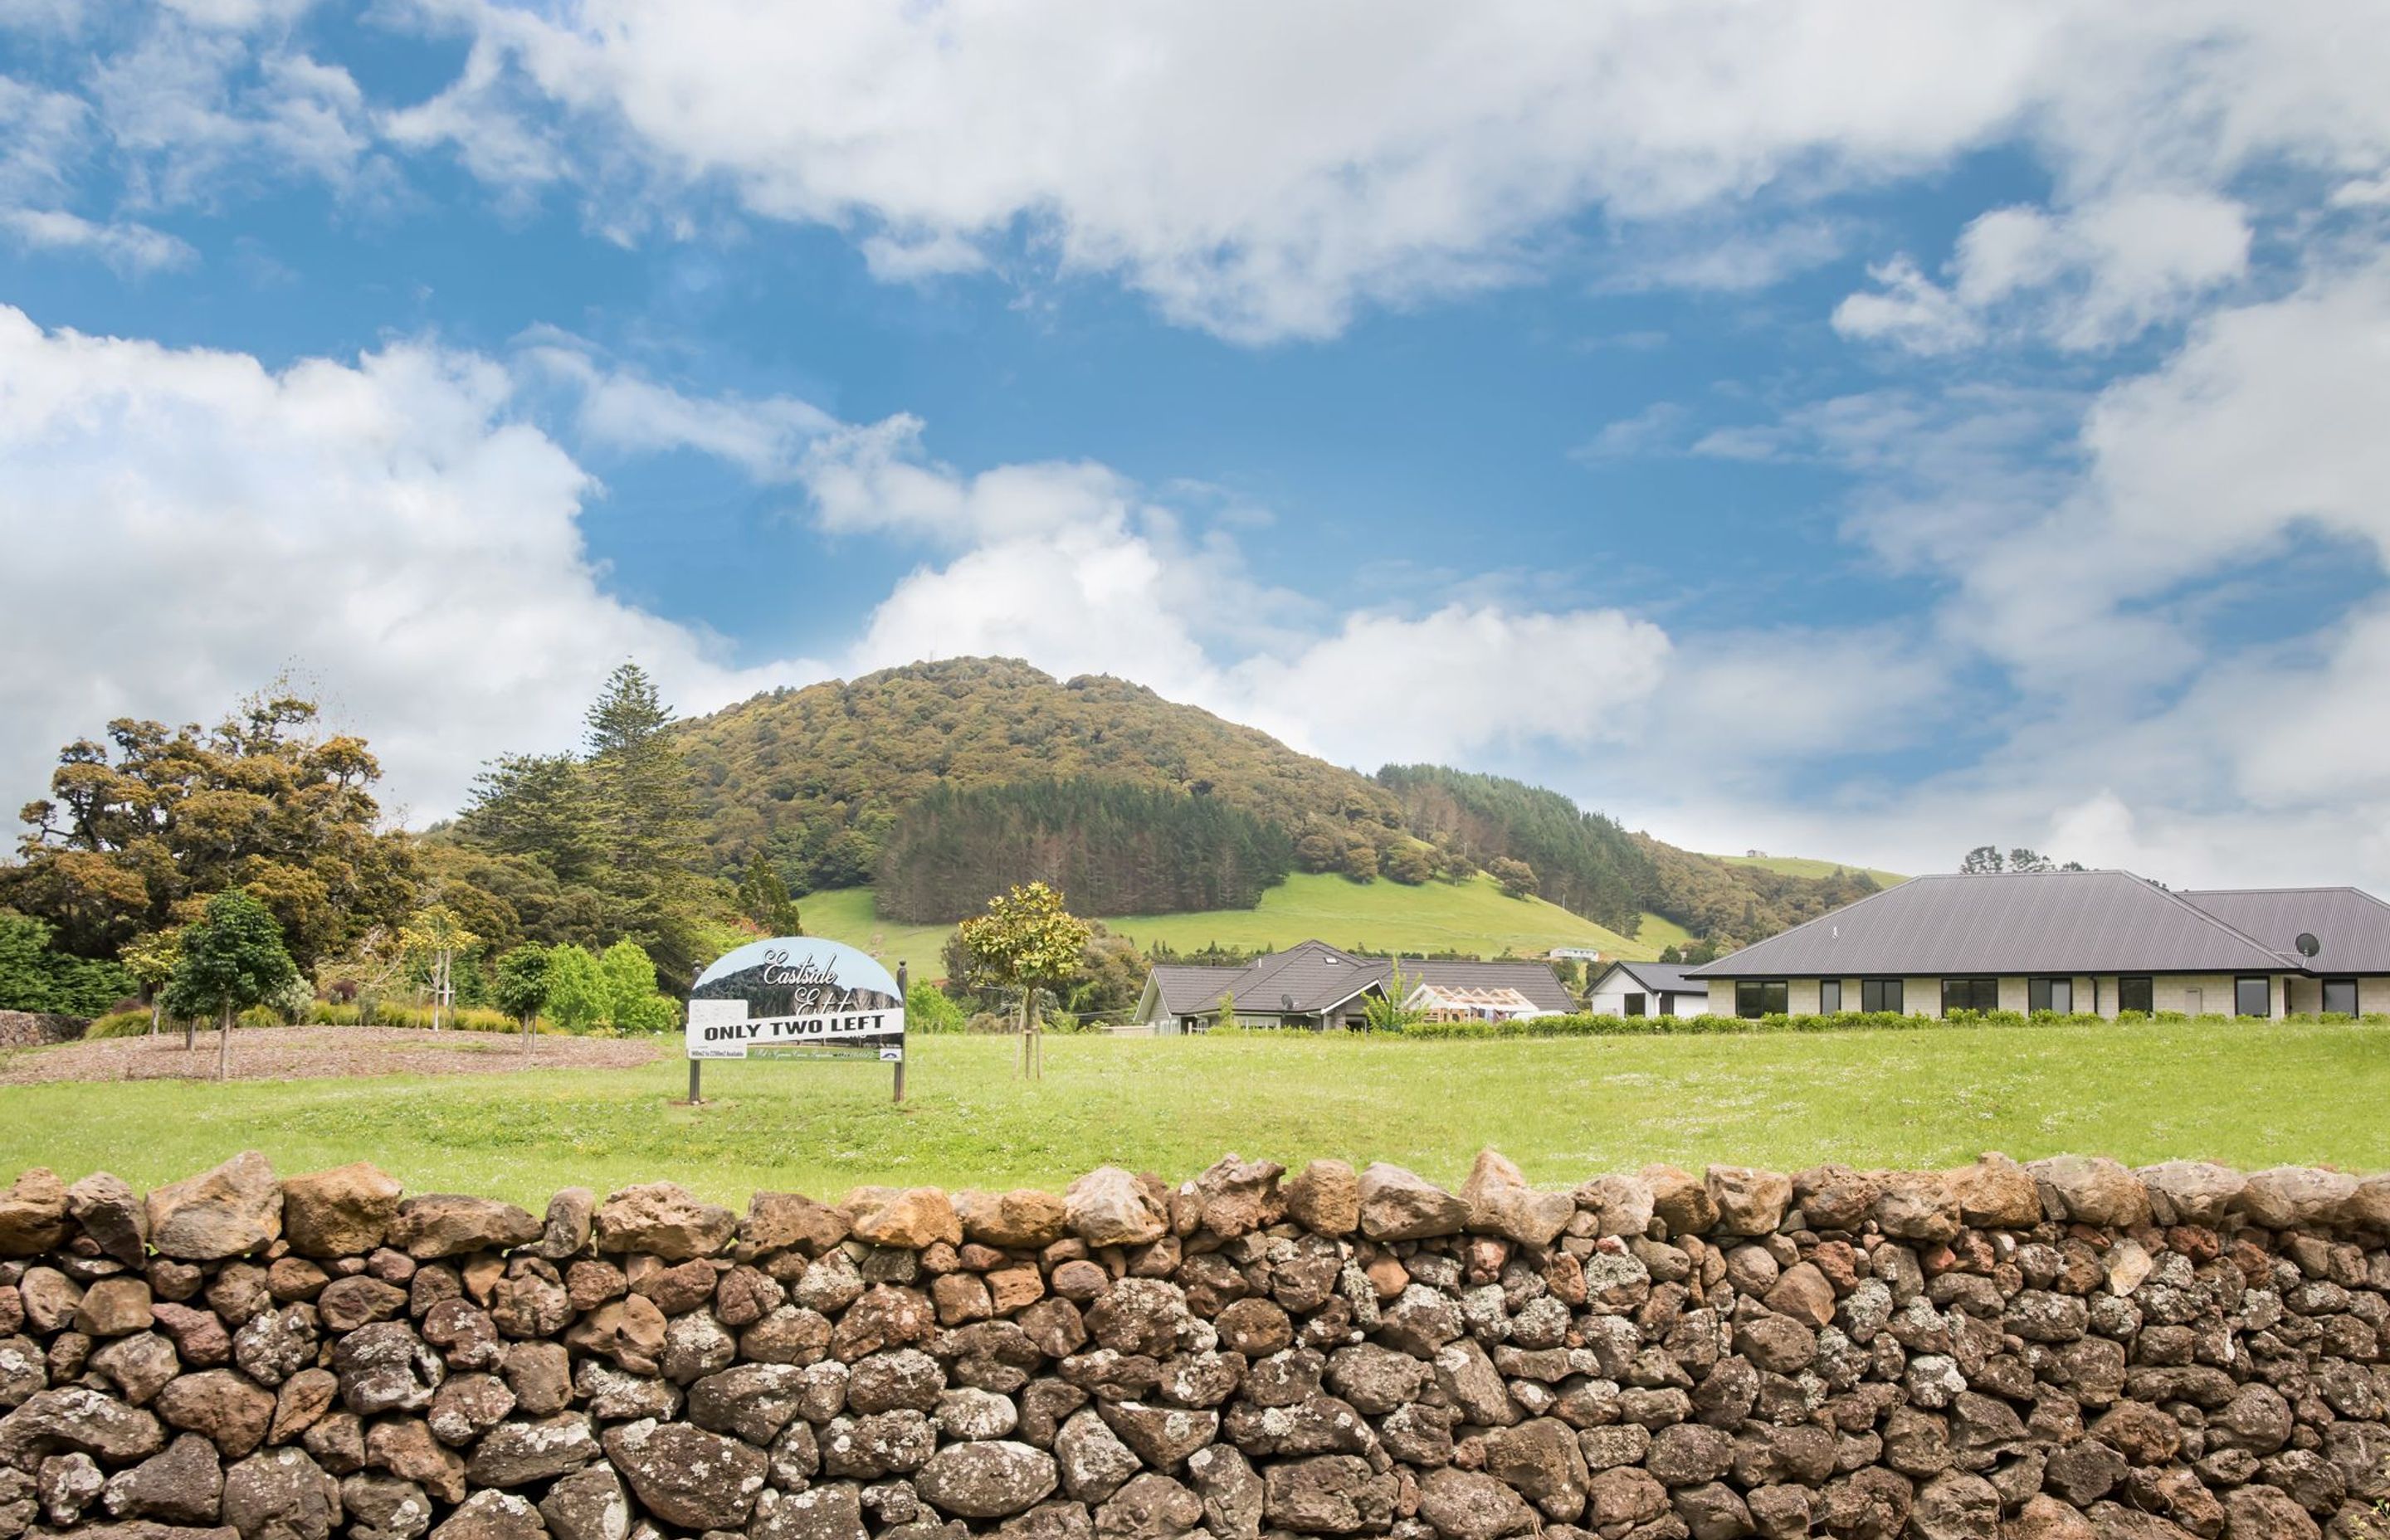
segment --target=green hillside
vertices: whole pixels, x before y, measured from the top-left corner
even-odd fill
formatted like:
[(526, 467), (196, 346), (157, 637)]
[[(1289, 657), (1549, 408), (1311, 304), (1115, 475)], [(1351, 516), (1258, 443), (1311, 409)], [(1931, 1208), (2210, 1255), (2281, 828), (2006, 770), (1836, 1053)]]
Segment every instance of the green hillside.
[[(1265, 893), (1258, 907), (1145, 917), (1095, 917), (1145, 948), (1160, 943), (1185, 952), (1214, 944), (1242, 950), (1274, 950), (1308, 939), (1370, 949), (1539, 956), (1554, 946), (1593, 947), (1611, 956), (1647, 960), (1683, 932), (1660, 920), (1657, 932), (1629, 939), (1538, 899), (1510, 899), (1488, 878), (1410, 887), (1386, 882), (1361, 884), (1328, 874), (1298, 874)], [(807, 932), (857, 945), (892, 964), (901, 957), (933, 969), (950, 928), (880, 921), (869, 888), (817, 892), (801, 901)]]
[(1818, 859), (1791, 856), (1715, 855), (1712, 858), (1732, 866), (1746, 866), (1797, 878), (1830, 879), (1839, 872), (1863, 872), (1881, 887), (1889, 887), (1908, 880), (1907, 875)]

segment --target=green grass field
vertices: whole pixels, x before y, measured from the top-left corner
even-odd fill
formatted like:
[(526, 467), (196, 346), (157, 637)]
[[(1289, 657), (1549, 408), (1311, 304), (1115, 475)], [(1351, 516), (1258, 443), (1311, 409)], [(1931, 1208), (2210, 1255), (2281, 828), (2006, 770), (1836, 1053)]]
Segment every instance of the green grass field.
[(2390, 1028), (2359, 1024), (2236, 1027), (2207, 1023), (1439, 1043), (1260, 1034), (1222, 1038), (1049, 1038), (1047, 1078), (1033, 1087), (1012, 1078), (1009, 1039), (932, 1036), (915, 1040), (908, 1104), (891, 1106), (887, 1069), (859, 1062), (723, 1063), (707, 1067), (708, 1105), (679, 1107), (687, 1069), (676, 1058), (634, 1072), (543, 1072), (520, 1076), (214, 1084), (140, 1082), (0, 1087), (0, 1176), (40, 1163), (72, 1178), (104, 1166), (140, 1187), (185, 1175), (247, 1148), (263, 1149), (285, 1173), (369, 1158), (416, 1190), (481, 1191), (535, 1205), (560, 1185), (612, 1186), (664, 1177), (734, 1204), (757, 1187), (834, 1196), (863, 1181), (1053, 1186), (1106, 1161), (1185, 1178), (1229, 1149), (1294, 1164), (1312, 1156), (1394, 1160), (1446, 1183), (1458, 1180), (1480, 1145), (1497, 1146), (1547, 1185), (1663, 1159), (1692, 1166), (1715, 1159), (1792, 1169), (1831, 1159), (1863, 1166), (1957, 1163), (1990, 1148), (2024, 1159), (2073, 1149), (2139, 1161), (2204, 1156), (2244, 1166), (2326, 1161), (2367, 1172), (2390, 1165)]
[(1811, 878), (1828, 878), (1837, 871), (1864, 870), (1881, 886), (1889, 887), (1908, 880), (1907, 875), (1874, 868), (1854, 867), (1850, 864), (1803, 857), (1775, 856), (1720, 855), (1713, 858), (1733, 865), (1753, 866), (1790, 876)]
[[(1108, 927), (1147, 946), (1158, 942), (1189, 952), (1214, 943), (1240, 949), (1270, 951), (1312, 939), (1352, 948), (1541, 956), (1554, 946), (1594, 947), (1609, 957), (1648, 959), (1686, 932), (1657, 916), (1647, 916), (1637, 938), (1625, 937), (1540, 899), (1511, 899), (1484, 875), (1463, 884), (1431, 883), (1412, 888), (1384, 880), (1363, 885), (1331, 874), (1296, 874), (1266, 892), (1257, 908), (1140, 917), (1100, 917)], [(806, 932), (859, 946), (890, 964), (903, 957), (939, 975), (938, 956), (951, 928), (880, 920), (869, 888), (823, 891), (800, 900)]]

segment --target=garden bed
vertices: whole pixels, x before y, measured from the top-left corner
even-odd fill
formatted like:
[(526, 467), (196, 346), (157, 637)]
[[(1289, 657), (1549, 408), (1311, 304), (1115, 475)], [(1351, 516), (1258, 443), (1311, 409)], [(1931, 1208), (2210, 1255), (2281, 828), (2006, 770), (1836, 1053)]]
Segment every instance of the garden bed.
[[(232, 1043), (230, 1074), (234, 1079), (280, 1081), (405, 1074), (506, 1074), (528, 1070), (639, 1068), (655, 1060), (667, 1039), (602, 1039), (544, 1034), (534, 1038), (528, 1055), (519, 1035), (378, 1027), (301, 1027), (239, 1028)], [(65, 1081), (213, 1079), (218, 1066), (215, 1033), (202, 1030), (193, 1049), (186, 1051), (180, 1033), (71, 1043), (0, 1054), (0, 1085)]]

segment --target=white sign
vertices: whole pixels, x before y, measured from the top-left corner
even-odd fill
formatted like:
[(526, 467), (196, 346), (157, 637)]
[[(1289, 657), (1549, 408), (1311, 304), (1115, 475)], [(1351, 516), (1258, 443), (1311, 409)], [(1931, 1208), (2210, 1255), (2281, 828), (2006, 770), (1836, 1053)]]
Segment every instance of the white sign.
[(1548, 953), (1548, 956), (1557, 959), (1579, 959), (1588, 961), (1600, 961), (1602, 955), (1598, 949), (1579, 947), (1554, 947)]
[(693, 986), (687, 1017), (686, 1053), (690, 1059), (746, 1059), (753, 1054), (804, 1053), (806, 1049), (844, 1050), (894, 1063), (904, 1059), (905, 1007), (894, 979), (874, 958), (843, 943), (810, 938), (783, 938), (745, 944), (707, 968)]

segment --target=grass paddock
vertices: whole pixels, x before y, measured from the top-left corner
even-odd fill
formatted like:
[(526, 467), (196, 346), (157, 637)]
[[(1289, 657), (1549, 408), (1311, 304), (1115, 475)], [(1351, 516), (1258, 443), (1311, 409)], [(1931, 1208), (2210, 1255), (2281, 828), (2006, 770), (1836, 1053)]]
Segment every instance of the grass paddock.
[(72, 1178), (105, 1168), (145, 1188), (256, 1147), (287, 1174), (370, 1159), (417, 1191), (465, 1190), (536, 1205), (560, 1185), (611, 1187), (664, 1177), (734, 1205), (757, 1187), (836, 1196), (859, 1182), (1057, 1186), (1106, 1161), (1183, 1179), (1229, 1150), (1294, 1164), (1316, 1156), (1394, 1160), (1439, 1181), (1457, 1182), (1480, 1145), (1495, 1145), (1547, 1186), (1662, 1160), (1694, 1167), (1714, 1160), (1792, 1169), (1830, 1160), (1865, 1166), (1955, 1164), (1993, 1148), (2024, 1160), (2072, 1149), (2139, 1162), (2194, 1156), (2251, 1167), (2302, 1161), (2371, 1172), (2390, 1164), (2390, 1028), (2365, 1023), (2223, 1025), (2208, 1022), (1690, 1037), (1428, 1042), (1308, 1035), (1146, 1039), (1049, 1036), (1041, 1084), (1013, 1079), (1011, 1039), (928, 1035), (913, 1040), (906, 1105), (892, 1106), (888, 1067), (845, 1060), (708, 1064), (706, 1106), (685, 1107), (686, 1062), (675, 1058), (637, 1070), (567, 1070), (469, 1079), (404, 1076), (265, 1083), (85, 1083), (0, 1087), (0, 1177), (39, 1163)]

